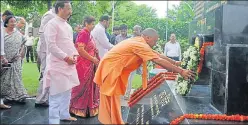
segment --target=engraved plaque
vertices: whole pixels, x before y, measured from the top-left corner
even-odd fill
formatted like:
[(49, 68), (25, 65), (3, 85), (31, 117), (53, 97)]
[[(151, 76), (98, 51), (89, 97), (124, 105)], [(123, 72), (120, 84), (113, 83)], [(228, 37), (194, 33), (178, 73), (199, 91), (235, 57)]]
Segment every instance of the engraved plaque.
[(127, 121), (128, 123), (133, 124), (169, 124), (170, 121), (175, 118), (183, 114), (179, 107), (168, 85), (165, 82), (159, 86), (152, 91), (152, 92), (148, 94), (132, 107), (130, 108), (129, 115)]

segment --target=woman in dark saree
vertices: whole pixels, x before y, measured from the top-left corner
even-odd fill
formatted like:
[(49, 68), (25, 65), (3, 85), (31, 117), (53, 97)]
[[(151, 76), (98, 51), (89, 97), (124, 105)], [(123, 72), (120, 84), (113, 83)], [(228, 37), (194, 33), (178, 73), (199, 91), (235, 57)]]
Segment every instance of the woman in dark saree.
[(4, 45), (5, 56), (8, 61), (12, 63), (11, 68), (7, 69), (2, 73), (1, 78), (1, 93), (4, 97), (6, 102), (14, 102), (25, 103), (26, 96), (27, 97), (28, 97), (27, 93), (23, 85), (22, 78), (22, 67), (21, 63), (22, 57), (21, 59), (24, 49), (24, 45), (26, 41), (24, 37), (20, 32), (15, 29), (16, 21), (15, 17), (13, 16), (8, 16), (5, 21), (4, 23), (4, 27), (6, 27), (4, 31), (4, 41), (5, 47)]
[(84, 18), (84, 29), (78, 34), (75, 45), (77, 49), (80, 56), (78, 57), (76, 66), (80, 83), (80, 85), (75, 87), (72, 89), (71, 98), (70, 113), (71, 113), (77, 116), (84, 117), (91, 116), (89, 117), (96, 116), (98, 113), (99, 99), (99, 89), (93, 81), (94, 76), (96, 68), (99, 62), (99, 58), (97, 49), (96, 48), (95, 43), (90, 33), (93, 30), (94, 26), (95, 19), (93, 17), (89, 16)]

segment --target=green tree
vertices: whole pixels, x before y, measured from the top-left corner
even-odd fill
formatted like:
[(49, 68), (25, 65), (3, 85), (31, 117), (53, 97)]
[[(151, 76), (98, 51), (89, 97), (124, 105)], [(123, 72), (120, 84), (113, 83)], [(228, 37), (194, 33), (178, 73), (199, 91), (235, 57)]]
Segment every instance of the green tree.
[[(29, 22), (33, 22), (33, 26), (35, 27), (39, 27), (40, 23), (40, 20), (42, 16), (48, 9), (48, 7), (49, 3), (53, 3), (56, 1), (54, 0), (41, 0), (43, 1), (35, 0), (4, 0), (2, 1), (1, 2), (1, 12), (2, 12), (8, 9), (12, 11), (15, 15), (15, 16), (19, 16), (23, 17)], [(51, 1), (53, 2), (48, 2)]]
[(194, 16), (194, 12), (192, 6), (193, 8), (193, 2), (191, 1), (182, 1), (179, 6), (174, 6), (174, 8), (168, 11), (168, 38), (170, 33), (175, 33), (181, 44), (182, 50), (183, 51), (188, 47), (188, 43), (189, 27), (189, 23), (193, 20)]
[[(129, 28), (128, 33), (131, 34), (132, 32), (132, 27), (135, 25), (139, 25), (144, 28), (148, 28), (148, 27), (156, 29), (160, 35), (160, 39), (159, 43), (162, 49), (165, 42), (166, 21), (168, 21), (168, 34), (175, 33), (181, 44), (183, 49), (187, 47), (188, 43), (188, 33), (189, 29), (188, 28), (189, 24), (193, 19), (194, 15), (193, 6), (193, 1), (182, 1), (179, 6), (176, 6), (168, 11), (168, 18), (158, 18), (156, 14), (156, 10), (152, 8), (145, 5), (137, 5), (133, 2), (129, 1), (115, 1), (114, 4), (115, 8), (114, 25), (118, 26), (122, 24), (126, 24)], [(48, 7), (47, 7), (50, 0), (37, 1), (33, 0), (5, 0), (1, 2), (1, 10), (2, 12), (7, 9), (13, 11), (15, 15), (25, 17), (29, 21), (33, 21), (33, 27), (39, 27), (41, 16), (47, 11)], [(69, 23), (74, 27), (77, 24), (82, 24), (83, 18), (88, 15), (94, 16), (97, 23), (101, 15), (105, 14), (112, 15), (112, 1), (102, 1), (99, 0), (95, 1), (72, 1), (73, 13)], [(107, 32), (111, 33), (111, 28), (109, 28)], [(56, 0), (52, 0), (53, 4)], [(112, 22), (109, 26), (112, 27)]]

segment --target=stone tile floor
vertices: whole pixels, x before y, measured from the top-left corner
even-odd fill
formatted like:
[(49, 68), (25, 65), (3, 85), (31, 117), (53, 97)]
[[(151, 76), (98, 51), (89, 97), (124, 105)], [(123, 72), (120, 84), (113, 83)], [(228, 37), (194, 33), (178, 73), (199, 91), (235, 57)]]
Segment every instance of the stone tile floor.
[[(48, 124), (48, 108), (42, 107), (36, 108), (34, 107), (35, 101), (34, 97), (29, 99), (28, 98), (26, 104), (23, 105), (17, 104), (12, 105), (11, 109), (3, 110), (1, 108), (0, 113), (1, 118), (0, 123), (3, 124)], [(67, 122), (61, 121), (61, 124), (100, 124), (97, 117), (87, 118), (81, 118), (77, 117), (78, 120), (75, 122)], [(121, 101), (123, 117), (124, 120), (127, 119), (128, 110), (130, 110), (127, 107), (127, 101), (123, 99), (123, 97), (122, 96)], [(133, 91), (132, 89), (131, 94)]]

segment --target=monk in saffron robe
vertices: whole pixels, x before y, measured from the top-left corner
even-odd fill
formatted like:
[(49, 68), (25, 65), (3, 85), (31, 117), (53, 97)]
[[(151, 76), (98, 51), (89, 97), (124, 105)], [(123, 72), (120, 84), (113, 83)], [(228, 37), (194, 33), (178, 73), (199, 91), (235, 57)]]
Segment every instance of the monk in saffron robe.
[(143, 66), (142, 83), (143, 89), (147, 89), (147, 61), (150, 60), (166, 69), (179, 73), (186, 79), (190, 78), (194, 79), (195, 74), (191, 71), (175, 66), (181, 64), (164, 56), (151, 49), (155, 44), (159, 37), (157, 31), (151, 28), (146, 28), (142, 33), (142, 37), (136, 37), (129, 39), (125, 40), (112, 48), (103, 58), (100, 62), (94, 78), (95, 83), (100, 86), (100, 98), (99, 113), (98, 120), (103, 124), (124, 124), (121, 115), (120, 96), (125, 94), (126, 89), (128, 81), (129, 74), (136, 69), (142, 65)]

